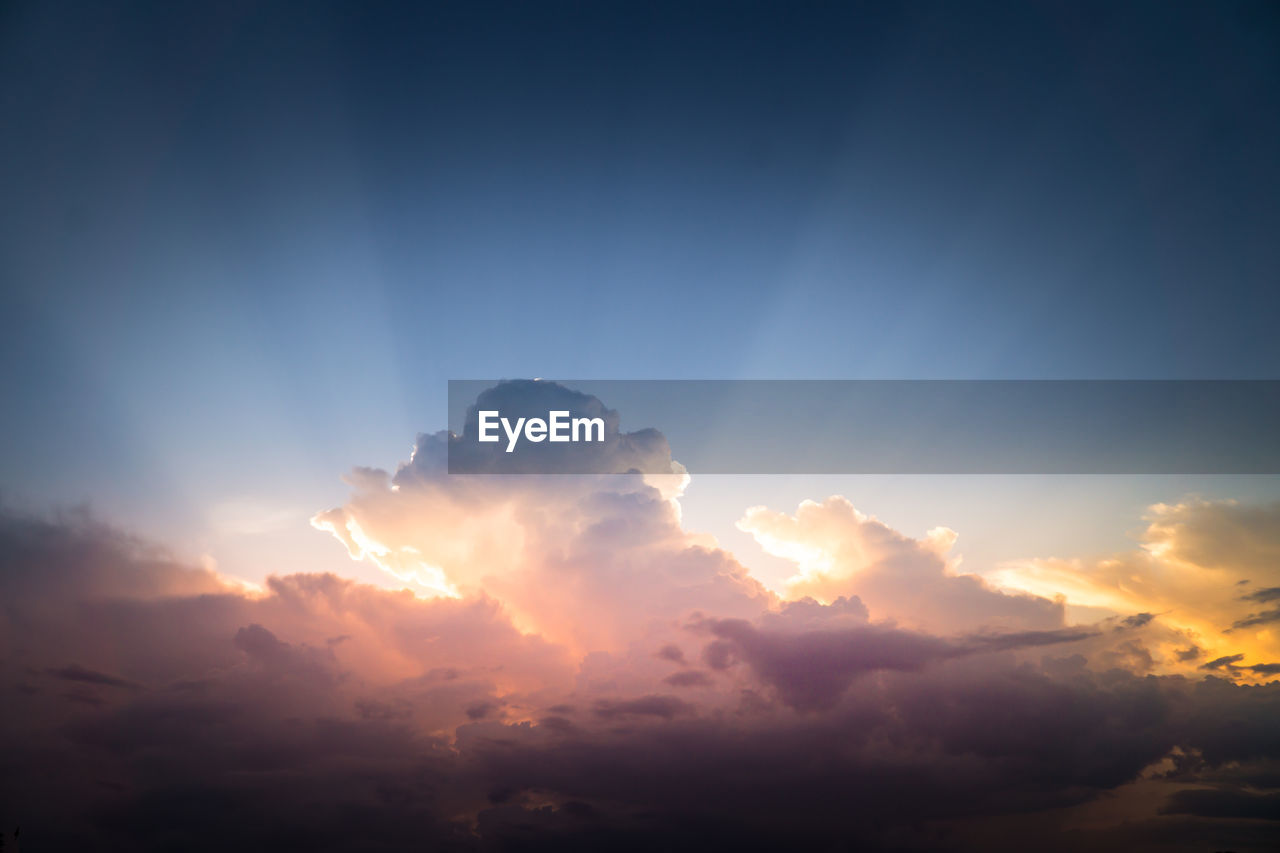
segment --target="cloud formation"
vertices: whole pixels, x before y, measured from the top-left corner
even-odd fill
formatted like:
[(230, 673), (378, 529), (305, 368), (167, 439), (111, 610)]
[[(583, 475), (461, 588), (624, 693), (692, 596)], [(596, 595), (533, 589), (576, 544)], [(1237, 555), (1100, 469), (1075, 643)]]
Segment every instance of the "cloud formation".
[(1034, 629), (1051, 628), (1063, 624), (1062, 604), (1043, 598), (993, 589), (978, 576), (955, 573), (946, 558), (957, 534), (945, 528), (934, 529), (924, 541), (908, 538), (875, 518), (861, 513), (846, 499), (836, 496), (819, 503), (805, 500), (793, 516), (761, 507), (751, 508), (737, 526), (755, 537), (766, 551), (796, 561), (798, 571), (786, 583), (790, 597), (811, 596), (823, 602), (855, 594), (877, 618), (943, 631)]
[[(767, 592), (732, 555), (682, 527), (675, 491), (639, 475), (449, 476), (442, 468), (443, 438), (426, 436), (396, 473), (357, 469), (349, 502), (315, 518), (358, 558), (372, 560), (410, 587), (385, 590), (324, 573), (272, 577), (254, 592), (77, 514), (51, 520), (0, 514), (0, 688), (4, 701), (0, 803), (22, 823), (24, 842), (50, 850), (112, 849), (625, 850), (739, 849), (1022, 850), (1030, 832), (1052, 849), (1268, 850), (1278, 838), (1269, 810), (1280, 788), (1280, 686), (1273, 661), (1192, 638), (1157, 606), (1131, 608), (1091, 625), (1068, 625), (1061, 600), (997, 588), (949, 563), (950, 532), (914, 541), (837, 498), (801, 505), (794, 515), (756, 508), (743, 527), (799, 565), (787, 598)], [(1249, 549), (1213, 551), (1210, 522), (1190, 511), (1173, 520), (1194, 530), (1193, 546), (1161, 533), (1179, 560), (1216, 560), (1214, 571), (1262, 577)], [(1230, 591), (1235, 607), (1267, 602), (1268, 585)]]
[[(1261, 666), (1280, 658), (1280, 610), (1270, 606), (1280, 588), (1280, 503), (1247, 505), (1232, 501), (1189, 500), (1175, 504), (1159, 504), (1150, 508), (1138, 550), (1090, 559), (1031, 560), (1006, 566), (990, 576), (999, 586), (1044, 595), (1060, 595), (1071, 603), (1104, 608), (1120, 613), (1144, 612), (1158, 614), (1157, 626), (1165, 628), (1163, 639), (1151, 644), (1161, 667), (1173, 670), (1201, 655), (1212, 659), (1238, 654)], [(1266, 674), (1266, 670), (1236, 669), (1236, 675)]]

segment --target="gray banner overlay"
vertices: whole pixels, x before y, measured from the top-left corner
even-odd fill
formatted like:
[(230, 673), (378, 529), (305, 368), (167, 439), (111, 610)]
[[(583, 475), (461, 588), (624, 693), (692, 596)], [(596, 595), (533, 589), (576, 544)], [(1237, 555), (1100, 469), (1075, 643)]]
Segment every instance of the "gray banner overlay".
[(1117, 381), (633, 380), (450, 380), (449, 385), (449, 473), (670, 473), (675, 460), (692, 473), (748, 474), (1280, 474), (1280, 380)]

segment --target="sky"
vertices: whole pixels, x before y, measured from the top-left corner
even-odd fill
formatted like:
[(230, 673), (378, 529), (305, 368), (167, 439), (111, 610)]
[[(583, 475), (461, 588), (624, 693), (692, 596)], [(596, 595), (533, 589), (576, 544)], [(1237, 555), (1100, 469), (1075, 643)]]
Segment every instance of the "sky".
[[(1064, 849), (1271, 849), (1279, 810), (1273, 594), (1280, 585), (1280, 481), (1271, 476), (695, 476), (688, 483), (610, 475), (468, 483), (436, 470), (449, 379), (1279, 379), (1280, 15), (1271, 3), (107, 3), (15, 2), (0, 7), (0, 585), (0, 687), (10, 699), (2, 742), (24, 746), (1, 790), (16, 798), (31, 847), (280, 845), (304, 836), (316, 849), (363, 826), (369, 849), (519, 849), (662, 845), (675, 838), (871, 849), (1004, 849), (1025, 832), (1062, 829)], [(220, 823), (233, 807), (265, 834), (248, 840)], [(39, 798), (68, 779), (63, 823)], [(13, 781), (51, 767), (48, 792)], [(312, 780), (282, 794), (269, 779)]]

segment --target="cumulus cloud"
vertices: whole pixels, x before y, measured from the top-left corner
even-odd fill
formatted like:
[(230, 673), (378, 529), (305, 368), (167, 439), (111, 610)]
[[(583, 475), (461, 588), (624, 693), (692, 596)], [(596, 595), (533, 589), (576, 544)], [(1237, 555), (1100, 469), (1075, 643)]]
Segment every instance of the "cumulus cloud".
[(924, 541), (908, 537), (856, 509), (847, 499), (836, 496), (819, 503), (805, 500), (793, 515), (758, 507), (750, 509), (737, 526), (752, 535), (767, 552), (796, 561), (798, 571), (786, 582), (790, 597), (811, 596), (820, 601), (831, 601), (843, 596), (857, 596), (875, 617), (908, 625), (946, 631), (993, 629), (1041, 629), (1062, 626), (1064, 616), (1061, 604), (1044, 598), (994, 589), (978, 576), (957, 573), (946, 559), (957, 534), (944, 528), (934, 529)]
[[(420, 436), (412, 458), (393, 474), (360, 468), (348, 478), (355, 492), (345, 506), (318, 514), (312, 523), (339, 536), (354, 557), (371, 559), (394, 576), (429, 594), (469, 596), (483, 593), (501, 600), (520, 627), (577, 649), (619, 651), (641, 635), (670, 633), (673, 623), (694, 610), (749, 616), (767, 604), (771, 596), (731, 555), (684, 531), (670, 478), (624, 473), (581, 475), (447, 475), (448, 436)], [(576, 412), (607, 414), (615, 438), (617, 417), (597, 401), (550, 382), (504, 383), (482, 396), (483, 405), (518, 411), (563, 407)], [(629, 471), (627, 443), (618, 437), (619, 448), (602, 470)], [(651, 439), (646, 446), (666, 446), (665, 440)]]
[[(79, 515), (44, 520), (0, 513), (1, 805), (22, 823), (24, 842), (41, 849), (433, 850), (768, 849), (953, 850), (1023, 849), (1029, 833), (1059, 848), (1205, 850), (1206, 839), (1230, 838), (1234, 850), (1267, 849), (1277, 838), (1265, 813), (1280, 790), (1280, 686), (1273, 657), (1220, 648), (1176, 625), (1154, 600), (1091, 625), (1068, 625), (1061, 600), (999, 589), (954, 567), (949, 530), (912, 540), (836, 497), (787, 514), (753, 509), (743, 523), (769, 549), (798, 561), (787, 598), (768, 593), (732, 555), (683, 528), (674, 492), (638, 474), (467, 476), (446, 474), (447, 436), (421, 436), (412, 458), (393, 473), (357, 468), (348, 502), (315, 517), (358, 558), (374, 561), (406, 588), (371, 587), (329, 574), (274, 576), (255, 592)], [(1265, 578), (1254, 542), (1237, 568), (1221, 555), (1211, 571)], [(1178, 559), (1207, 559), (1210, 524)], [(1237, 586), (1225, 597), (1246, 608), (1268, 600)]]

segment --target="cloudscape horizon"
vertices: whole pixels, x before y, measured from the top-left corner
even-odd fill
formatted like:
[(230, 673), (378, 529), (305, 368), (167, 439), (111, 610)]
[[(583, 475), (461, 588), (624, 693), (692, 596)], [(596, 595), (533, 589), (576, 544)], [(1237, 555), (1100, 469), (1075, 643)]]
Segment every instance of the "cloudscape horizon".
[[(786, 508), (744, 507), (738, 526), (795, 570), (776, 590), (763, 585), (731, 552), (681, 523), (681, 498), (691, 479), (669, 455), (670, 475), (627, 473), (628, 453), (590, 475), (449, 475), (444, 432), (421, 434), (412, 457), (394, 471), (354, 468), (347, 502), (310, 520), (389, 578), (383, 587), (328, 574), (271, 575), (261, 587), (176, 561), (163, 550), (77, 512), (42, 518), (6, 513), (3, 527), (6, 801), (57, 850), (117, 844), (192, 849), (267, 848), (339, 837), (372, 849), (703, 849), (710, 839), (744, 848), (985, 849), (1031, 832), (1045, 849), (1264, 848), (1274, 837), (1280, 696), (1280, 504), (1193, 500), (1151, 507), (1137, 548), (1100, 559), (1034, 558), (985, 578), (959, 570), (951, 554), (958, 533), (941, 526), (912, 539), (837, 494)], [(498, 385), (485, 399), (539, 395), (555, 406), (567, 398), (558, 384)], [(604, 409), (597, 399), (577, 394), (573, 417)], [(1068, 619), (1069, 603), (1093, 608), (1090, 622)], [(624, 438), (612, 421), (606, 448)]]

